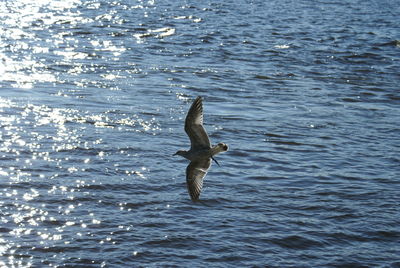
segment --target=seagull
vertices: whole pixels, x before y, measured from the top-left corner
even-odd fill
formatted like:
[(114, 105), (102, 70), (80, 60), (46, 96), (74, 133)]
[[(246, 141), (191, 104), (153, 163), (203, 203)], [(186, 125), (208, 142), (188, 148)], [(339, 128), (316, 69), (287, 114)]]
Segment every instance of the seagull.
[(186, 169), (186, 179), (188, 191), (192, 201), (198, 201), (202, 189), (203, 179), (206, 176), (207, 172), (211, 165), (211, 159), (216, 162), (219, 167), (219, 163), (213, 158), (216, 154), (227, 151), (229, 147), (224, 143), (219, 143), (215, 146), (211, 146), (210, 140), (203, 126), (203, 114), (202, 99), (200, 96), (195, 99), (188, 112), (185, 122), (185, 131), (190, 138), (191, 146), (190, 151), (179, 150), (173, 155), (179, 155), (191, 161), (190, 162)]

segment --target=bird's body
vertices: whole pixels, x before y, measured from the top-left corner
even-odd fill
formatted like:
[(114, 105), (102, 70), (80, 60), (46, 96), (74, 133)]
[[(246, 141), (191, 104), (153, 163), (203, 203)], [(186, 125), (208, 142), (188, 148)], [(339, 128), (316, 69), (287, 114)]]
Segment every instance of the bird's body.
[(203, 179), (211, 165), (211, 158), (218, 164), (218, 162), (212, 157), (217, 154), (228, 150), (228, 146), (224, 143), (220, 143), (212, 147), (209, 138), (203, 126), (203, 120), (202, 97), (197, 97), (188, 112), (185, 122), (185, 131), (189, 137), (191, 142), (191, 147), (189, 151), (180, 150), (174, 155), (179, 155), (191, 161), (186, 170), (186, 178), (189, 194), (193, 201), (198, 200), (202, 189)]
[(221, 152), (227, 151), (227, 145), (223, 143), (219, 143), (219, 144), (209, 148), (190, 149), (189, 151), (178, 151), (177, 155), (180, 155), (187, 159), (191, 161), (195, 161), (200, 160), (206, 158), (211, 158), (215, 155)]

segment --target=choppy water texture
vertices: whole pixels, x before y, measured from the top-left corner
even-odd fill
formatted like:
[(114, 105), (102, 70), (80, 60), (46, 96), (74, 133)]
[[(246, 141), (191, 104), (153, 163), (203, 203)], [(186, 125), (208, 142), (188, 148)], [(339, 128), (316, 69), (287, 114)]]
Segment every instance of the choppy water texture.
[[(58, 1), (0, 1), (0, 267), (11, 267), (295, 267), (400, 267), (400, 176), (400, 62), (400, 7), (396, 1), (153, 1), (95, 1), (62, 0)], [(201, 202), (192, 203), (186, 191), (185, 178), (186, 160), (171, 155), (178, 150), (188, 148), (189, 141), (183, 129), (184, 118), (191, 102), (198, 94), (204, 97), (205, 125), (213, 142), (227, 142), (231, 150), (217, 158), (222, 167), (214, 165), (207, 176)]]

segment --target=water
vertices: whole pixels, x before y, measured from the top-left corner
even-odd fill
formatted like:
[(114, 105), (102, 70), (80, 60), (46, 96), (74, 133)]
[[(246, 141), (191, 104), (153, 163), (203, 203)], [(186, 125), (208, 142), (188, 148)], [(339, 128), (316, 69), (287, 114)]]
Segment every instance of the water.
[[(400, 267), (400, 182), (400, 104), (399, 86), (400, 74), (400, 9), (397, 1), (190, 1), (88, 1), (63, 0), (53, 1), (2, 1), (0, 29), (0, 266), (11, 267)], [(205, 181), (202, 202), (191, 203), (185, 184), (186, 160), (171, 155), (190, 146), (183, 129), (184, 118), (191, 103), (198, 94), (204, 97), (205, 125), (213, 143), (226, 142), (231, 150), (217, 157), (221, 167), (213, 165)]]

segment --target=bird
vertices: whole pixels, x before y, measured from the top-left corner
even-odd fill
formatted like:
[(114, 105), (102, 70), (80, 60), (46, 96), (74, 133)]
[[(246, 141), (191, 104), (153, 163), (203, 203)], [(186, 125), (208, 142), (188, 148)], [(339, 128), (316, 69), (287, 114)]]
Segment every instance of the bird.
[(207, 173), (211, 165), (211, 160), (215, 161), (218, 166), (220, 166), (214, 156), (222, 152), (226, 152), (228, 149), (228, 145), (221, 142), (214, 146), (211, 146), (211, 143), (207, 133), (203, 125), (203, 112), (202, 97), (198, 96), (192, 104), (186, 116), (184, 129), (189, 137), (191, 144), (190, 150), (187, 151), (183, 150), (179, 150), (173, 155), (178, 155), (190, 160), (190, 162), (186, 169), (186, 181), (189, 194), (192, 201), (198, 201), (202, 190), (203, 180)]

